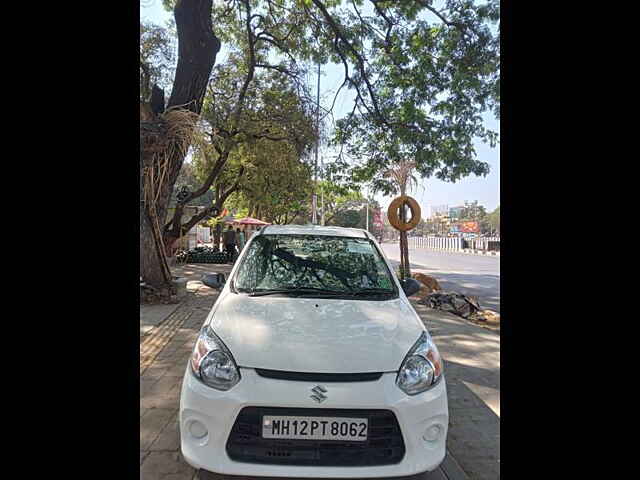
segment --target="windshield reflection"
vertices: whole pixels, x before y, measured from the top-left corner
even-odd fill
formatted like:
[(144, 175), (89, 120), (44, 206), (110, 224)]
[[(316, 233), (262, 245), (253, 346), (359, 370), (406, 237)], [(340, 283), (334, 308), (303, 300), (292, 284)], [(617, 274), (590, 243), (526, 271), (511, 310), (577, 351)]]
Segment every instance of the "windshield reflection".
[(257, 294), (280, 293), (343, 295), (391, 295), (397, 292), (389, 270), (374, 244), (370, 240), (363, 238), (305, 235), (259, 235), (249, 246), (236, 275), (234, 286), (240, 292)]

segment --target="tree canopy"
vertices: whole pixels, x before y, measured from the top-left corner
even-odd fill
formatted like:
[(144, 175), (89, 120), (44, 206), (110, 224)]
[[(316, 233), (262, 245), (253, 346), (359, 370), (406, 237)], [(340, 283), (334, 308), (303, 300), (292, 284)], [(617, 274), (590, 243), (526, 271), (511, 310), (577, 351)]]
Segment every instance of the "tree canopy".
[(174, 52), (174, 35), (169, 29), (156, 25), (150, 22), (144, 22), (140, 21), (140, 96), (141, 100), (148, 100), (151, 95), (153, 85), (155, 84), (168, 91), (173, 77), (175, 57)]
[[(336, 168), (360, 180), (372, 180), (374, 188), (387, 194), (398, 192), (395, 186), (383, 174), (387, 168), (404, 160), (414, 160), (417, 173), (422, 177), (436, 177), (445, 181), (455, 181), (470, 174), (487, 175), (490, 165), (477, 159), (473, 143), (477, 138), (495, 145), (497, 134), (485, 129), (481, 113), (491, 110), (497, 113), (499, 102), (499, 37), (493, 34), (489, 25), (499, 19), (498, 3), (492, 1), (480, 7), (471, 1), (420, 2), (399, 1), (395, 2), (373, 2), (378, 15), (363, 21), (354, 19), (351, 26), (368, 25), (362, 58), (368, 60), (370, 80), (365, 91), (357, 90), (356, 102), (350, 115), (338, 121), (333, 144), (341, 149)], [(345, 155), (358, 160), (355, 164), (344, 159)]]
[[(331, 144), (340, 151), (333, 166), (334, 180), (353, 184), (371, 181), (376, 191), (388, 194), (395, 193), (395, 186), (383, 173), (401, 160), (415, 160), (417, 173), (424, 178), (433, 176), (446, 181), (456, 181), (470, 174), (487, 175), (490, 165), (478, 159), (473, 144), (477, 138), (495, 145), (497, 134), (485, 128), (482, 117), (483, 112), (499, 113), (500, 86), (499, 27), (499, 1), (491, 0), (482, 3), (470, 0), (226, 0), (215, 3), (212, 12), (215, 33), (223, 44), (242, 51), (254, 60), (252, 68), (282, 72), (301, 88), (308, 62), (333, 63), (343, 66), (343, 82), (338, 90), (346, 87), (354, 92), (355, 100), (350, 114), (338, 120)], [(175, 1), (164, 0), (165, 7), (173, 8)]]
[(495, 210), (487, 215), (484, 219), (488, 230), (492, 232), (500, 232), (500, 205)]

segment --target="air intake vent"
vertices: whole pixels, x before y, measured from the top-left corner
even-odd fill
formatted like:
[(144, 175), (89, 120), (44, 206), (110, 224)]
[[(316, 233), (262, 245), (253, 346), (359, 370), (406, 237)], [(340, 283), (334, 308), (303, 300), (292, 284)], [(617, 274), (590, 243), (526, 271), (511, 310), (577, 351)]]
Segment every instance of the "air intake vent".
[(285, 380), (322, 383), (323, 382), (353, 382), (376, 381), (381, 378), (383, 372), (349, 373), (317, 373), (295, 372), (261, 369), (255, 369), (256, 373), (262, 377)]

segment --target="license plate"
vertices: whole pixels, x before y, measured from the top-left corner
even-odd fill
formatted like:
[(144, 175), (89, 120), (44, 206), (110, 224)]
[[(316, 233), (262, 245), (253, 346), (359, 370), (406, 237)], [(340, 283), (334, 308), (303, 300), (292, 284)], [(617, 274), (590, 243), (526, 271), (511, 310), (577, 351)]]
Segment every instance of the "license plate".
[(348, 441), (367, 441), (368, 418), (325, 417), (295, 416), (274, 416), (264, 415), (262, 422), (262, 438), (289, 439), (329, 440)]

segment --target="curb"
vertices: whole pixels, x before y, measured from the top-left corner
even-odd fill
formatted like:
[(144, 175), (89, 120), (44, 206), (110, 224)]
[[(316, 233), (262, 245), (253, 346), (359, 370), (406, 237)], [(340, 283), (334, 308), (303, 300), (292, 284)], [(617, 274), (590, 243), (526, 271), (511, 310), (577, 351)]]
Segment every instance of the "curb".
[[(458, 253), (479, 255), (494, 256), (500, 256), (500, 251), (487, 251), (483, 250), (463, 249), (458, 250), (454, 249), (440, 248), (431, 248), (423, 246), (409, 245), (409, 249), (420, 250), (425, 250), (437, 252), (443, 252)], [(389, 242), (384, 243), (380, 246), (387, 244), (393, 244)]]
[(479, 255), (496, 256), (500, 256), (500, 252), (498, 251), (488, 251), (478, 250), (464, 249), (457, 252), (460, 252), (458, 253), (472, 254)]
[(499, 257), (501, 252), (497, 251), (472, 250), (470, 249), (455, 250), (445, 249), (436, 249), (424, 247), (411, 247), (410, 245), (410, 249), (419, 250), (426, 250), (436, 252), (458, 253), (465, 254), (474, 255), (495, 256)]

